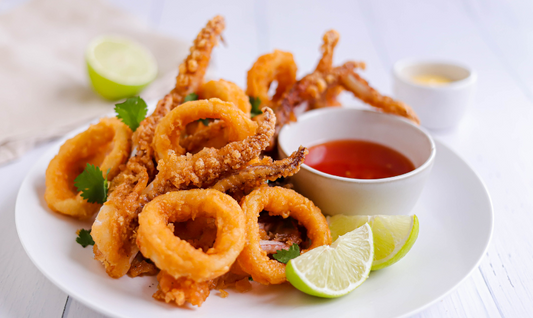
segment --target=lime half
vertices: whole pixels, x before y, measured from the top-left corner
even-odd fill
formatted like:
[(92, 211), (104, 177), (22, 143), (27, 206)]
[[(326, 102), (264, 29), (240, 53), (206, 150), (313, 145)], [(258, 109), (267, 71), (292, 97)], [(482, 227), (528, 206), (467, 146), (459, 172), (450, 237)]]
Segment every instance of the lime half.
[(128, 39), (116, 36), (100, 36), (91, 41), (86, 51), (86, 60), (90, 81), (95, 91), (106, 99), (115, 100), (137, 95), (140, 91), (153, 81), (157, 74), (157, 64), (152, 54), (145, 48), (139, 44)]
[(340, 237), (330, 246), (320, 246), (300, 256), (289, 261), (286, 268), (286, 275), (289, 282), (295, 287), (301, 291), (314, 296), (329, 298), (333, 298), (343, 296), (352, 291), (363, 283), (367, 278), (371, 269), (374, 254), (372, 230), (368, 223)]
[(372, 270), (378, 270), (389, 266), (395, 263), (404, 257), (409, 251), (414, 244), (418, 236), (419, 228), (418, 218), (414, 215), (404, 215), (394, 216), (390, 215), (368, 216), (357, 215), (357, 216), (336, 215), (328, 218), (328, 222), (331, 232), (333, 240), (346, 233), (367, 223), (372, 227), (375, 253)]

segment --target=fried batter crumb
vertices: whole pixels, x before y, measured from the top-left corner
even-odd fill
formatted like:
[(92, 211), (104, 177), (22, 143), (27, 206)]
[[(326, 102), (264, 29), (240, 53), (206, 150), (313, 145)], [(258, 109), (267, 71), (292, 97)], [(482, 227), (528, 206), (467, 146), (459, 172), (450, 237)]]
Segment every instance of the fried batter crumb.
[(219, 292), (220, 292), (219, 296), (222, 298), (225, 298), (229, 296), (229, 293), (222, 289), (220, 289)]

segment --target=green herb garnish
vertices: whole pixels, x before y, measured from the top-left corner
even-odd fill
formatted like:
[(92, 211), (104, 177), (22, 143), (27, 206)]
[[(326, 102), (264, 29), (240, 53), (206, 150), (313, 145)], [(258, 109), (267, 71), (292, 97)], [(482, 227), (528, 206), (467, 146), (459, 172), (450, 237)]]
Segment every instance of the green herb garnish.
[(129, 126), (132, 131), (135, 131), (140, 125), (141, 121), (145, 119), (148, 109), (146, 103), (142, 98), (138, 97), (131, 97), (122, 103), (115, 104), (115, 111), (117, 114), (117, 118), (121, 119), (123, 123)]
[(98, 166), (92, 165), (88, 163), (86, 167), (82, 173), (75, 178), (74, 184), (79, 192), (81, 192), (81, 196), (85, 199), (90, 203), (96, 203), (103, 204), (107, 200), (108, 184), (107, 178), (103, 178), (103, 173)]
[(90, 233), (91, 233), (91, 229), (87, 230), (83, 229), (80, 229), (78, 232), (78, 237), (76, 238), (76, 242), (83, 246), (84, 248), (88, 246), (89, 245), (94, 245), (95, 243)]
[(259, 108), (260, 104), (261, 106), (261, 101), (259, 97), (257, 97), (255, 98), (250, 96), (249, 99), (251, 106), (252, 106), (251, 111), (251, 116), (252, 118), (263, 113)]
[(275, 254), (273, 254), (273, 257), (280, 262), (286, 264), (292, 259), (297, 257), (300, 256), (300, 249), (298, 245), (297, 244), (293, 244), (288, 250), (277, 250)]
[(193, 100), (198, 100), (198, 95), (195, 93), (191, 93), (189, 94), (184, 98), (184, 102), (195, 101)]

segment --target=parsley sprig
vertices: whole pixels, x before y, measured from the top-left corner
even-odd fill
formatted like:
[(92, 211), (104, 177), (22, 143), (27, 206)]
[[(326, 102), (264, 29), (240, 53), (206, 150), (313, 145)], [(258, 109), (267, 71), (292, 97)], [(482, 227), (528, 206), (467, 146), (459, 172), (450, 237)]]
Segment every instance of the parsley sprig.
[(129, 126), (132, 131), (135, 131), (139, 126), (142, 120), (144, 120), (146, 116), (148, 110), (147, 105), (143, 99), (139, 97), (131, 97), (122, 103), (115, 104), (115, 111), (117, 114), (117, 118), (121, 119), (125, 124)]
[(198, 95), (195, 93), (191, 93), (189, 94), (184, 98), (184, 102), (186, 102), (198, 100)]
[(84, 248), (88, 246), (89, 245), (94, 245), (95, 243), (90, 233), (91, 233), (91, 229), (87, 230), (83, 229), (80, 229), (77, 234), (78, 234), (78, 237), (76, 238), (76, 242), (83, 246)]
[(81, 192), (81, 196), (85, 199), (90, 203), (96, 203), (103, 204), (107, 200), (108, 184), (107, 178), (104, 178), (103, 173), (98, 166), (92, 165), (87, 162), (87, 165), (82, 173), (75, 178), (74, 184), (79, 192)]
[(252, 106), (251, 111), (251, 116), (252, 118), (263, 113), (259, 108), (260, 104), (261, 106), (261, 101), (259, 97), (253, 98), (255, 97), (250, 96), (249, 99), (251, 106)]
[(280, 262), (286, 264), (292, 259), (296, 258), (296, 257), (300, 256), (300, 249), (298, 245), (297, 244), (293, 244), (288, 250), (277, 250), (275, 254), (273, 254), (273, 257)]

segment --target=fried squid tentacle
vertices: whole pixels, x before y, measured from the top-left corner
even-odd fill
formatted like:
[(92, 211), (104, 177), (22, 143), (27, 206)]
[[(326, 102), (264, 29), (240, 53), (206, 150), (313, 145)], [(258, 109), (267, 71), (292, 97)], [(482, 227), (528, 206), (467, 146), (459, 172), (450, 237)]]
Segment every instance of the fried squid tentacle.
[(193, 45), (190, 49), (190, 54), (186, 59), (179, 67), (179, 74), (176, 79), (176, 85), (170, 94), (173, 96), (175, 104), (177, 105), (183, 102), (183, 98), (189, 94), (198, 91), (203, 82), (206, 71), (210, 61), (212, 49), (218, 44), (218, 40), (221, 36), (221, 34), (225, 27), (225, 19), (221, 16), (217, 16), (210, 20), (207, 24), (200, 32), (195, 40)]
[(368, 82), (362, 78), (355, 72), (352, 70), (341, 75), (340, 80), (343, 87), (354, 94), (354, 96), (360, 99), (364, 102), (386, 113), (402, 116), (417, 124), (421, 124), (418, 117), (412, 108), (402, 102), (394, 100), (390, 97), (382, 95), (368, 84)]
[(136, 154), (128, 160), (126, 166), (111, 184), (110, 189), (111, 193), (106, 204), (102, 207), (92, 228), (91, 234), (95, 242), (94, 248), (95, 258), (103, 263), (109, 276), (119, 278), (128, 272), (131, 262), (138, 251), (135, 241), (135, 230), (137, 226), (137, 216), (142, 207), (140, 197), (149, 181), (153, 178), (156, 172), (154, 161), (154, 152), (151, 146), (156, 126), (165, 115), (182, 102), (186, 95), (197, 90), (202, 83), (210, 58), (211, 52), (224, 28), (224, 18), (217, 16), (200, 32), (186, 60), (180, 66), (175, 88), (159, 102), (153, 114), (143, 120), (133, 136), (133, 142)]
[(338, 67), (333, 67), (333, 51), (339, 39), (339, 35), (335, 30), (330, 30), (324, 35), (323, 40), (322, 51), (323, 55), (314, 72), (306, 76), (297, 82), (281, 101), (276, 110), (276, 114), (278, 119), (276, 132), (279, 132), (280, 128), (291, 121), (295, 121), (294, 109), (302, 104), (303, 110), (339, 105), (335, 97), (342, 91), (345, 90), (352, 92), (354, 96), (360, 99), (364, 102), (384, 112), (402, 116), (419, 125), (419, 120), (413, 110), (407, 105), (391, 98), (380, 94), (367, 83), (360, 75), (355, 72), (356, 68), (365, 68), (365, 64), (361, 62), (356, 62), (350, 61)]
[(273, 134), (274, 134), (276, 118), (272, 110), (265, 107), (263, 111), (265, 115), (262, 122), (260, 122), (256, 134), (241, 141), (236, 141), (228, 144), (221, 149), (205, 148), (199, 152), (193, 155), (189, 153), (185, 155), (179, 156), (170, 152), (167, 160), (160, 160), (158, 165), (159, 173), (147, 192), (145, 201), (149, 201), (156, 196), (162, 194), (168, 186), (168, 182), (172, 183), (176, 188), (199, 187), (211, 184), (222, 175), (232, 170), (242, 169), (249, 161), (259, 156), (262, 150), (267, 147)]
[(323, 39), (323, 44), (321, 48), (322, 52), (322, 57), (316, 67), (315, 71), (320, 72), (326, 72), (331, 70), (333, 66), (333, 56), (334, 50), (340, 38), (340, 34), (335, 30), (329, 30), (324, 34)]
[(301, 147), (289, 157), (282, 160), (273, 161), (272, 158), (268, 157), (263, 158), (259, 163), (252, 164), (225, 177), (216, 182), (211, 188), (224, 192), (245, 191), (259, 186), (268, 180), (270, 181), (274, 181), (282, 177), (288, 177), (296, 174), (299, 170), (301, 165), (304, 161), (308, 151), (306, 147)]

